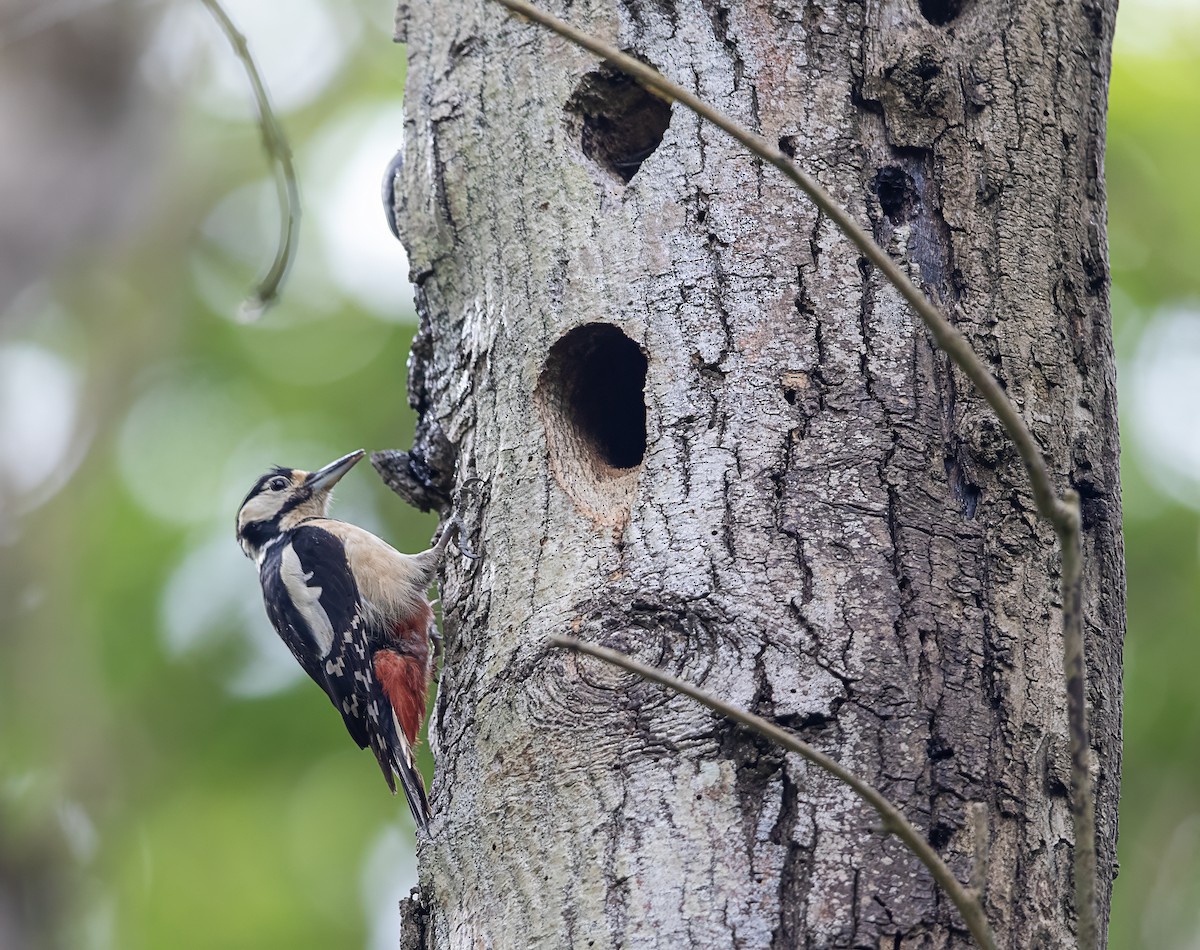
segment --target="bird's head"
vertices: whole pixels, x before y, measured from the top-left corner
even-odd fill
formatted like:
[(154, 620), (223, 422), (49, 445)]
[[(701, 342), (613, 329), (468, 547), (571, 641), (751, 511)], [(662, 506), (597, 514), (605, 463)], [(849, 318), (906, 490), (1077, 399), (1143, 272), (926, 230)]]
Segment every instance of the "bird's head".
[(275, 467), (258, 478), (241, 505), (237, 517), (237, 539), (247, 557), (257, 560), (264, 548), (272, 539), (309, 518), (326, 516), (332, 488), (365, 454), (361, 448), (313, 472), (280, 467)]

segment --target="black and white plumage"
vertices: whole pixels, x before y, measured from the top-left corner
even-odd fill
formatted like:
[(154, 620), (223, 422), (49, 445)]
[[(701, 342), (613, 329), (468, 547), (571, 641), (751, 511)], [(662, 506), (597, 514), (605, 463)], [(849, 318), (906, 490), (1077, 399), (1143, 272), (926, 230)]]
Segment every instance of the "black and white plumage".
[(364, 529), (326, 517), (332, 486), (365, 455), (360, 449), (313, 473), (276, 467), (259, 478), (239, 509), (236, 534), (245, 553), (257, 563), (268, 618), (307, 674), (327, 693), (359, 748), (371, 748), (394, 794), (398, 778), (419, 829), (426, 829), (430, 806), (413, 752), (423, 718), (433, 667), (432, 640), (437, 636), (432, 608), (425, 595), (456, 522), (451, 522), (435, 546), (415, 556), (403, 554)]

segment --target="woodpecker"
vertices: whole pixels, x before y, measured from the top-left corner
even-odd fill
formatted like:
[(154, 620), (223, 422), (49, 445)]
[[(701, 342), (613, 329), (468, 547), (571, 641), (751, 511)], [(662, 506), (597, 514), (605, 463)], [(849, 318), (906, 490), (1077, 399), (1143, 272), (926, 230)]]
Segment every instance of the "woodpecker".
[(277, 467), (257, 478), (237, 514), (237, 537), (243, 552), (257, 564), (268, 618), (307, 674), (327, 693), (359, 748), (370, 747), (394, 795), (398, 778), (418, 828), (424, 833), (429, 819), (429, 801), (414, 756), (432, 674), (437, 630), (427, 592), (452, 534), (461, 531), (461, 522), (453, 517), (431, 548), (414, 556), (403, 554), (363, 528), (327, 517), (332, 488), (365, 454), (359, 449), (313, 472)]

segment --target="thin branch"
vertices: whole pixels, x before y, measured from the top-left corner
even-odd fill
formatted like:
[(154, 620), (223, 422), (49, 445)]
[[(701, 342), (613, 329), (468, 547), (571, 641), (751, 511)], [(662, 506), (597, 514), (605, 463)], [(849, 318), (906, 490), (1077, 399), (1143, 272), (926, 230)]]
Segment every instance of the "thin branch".
[(986, 893), (986, 886), (990, 849), (987, 806), (981, 802), (973, 802), (968, 807), (968, 820), (972, 830), (973, 846), (973, 857), (970, 887), (971, 894), (982, 904)]
[(1084, 645), (1082, 626), (1082, 561), (1079, 496), (1074, 490), (1067, 490), (1063, 502), (1071, 516), (1070, 523), (1058, 530), (1062, 551), (1062, 575), (1061, 582), (1063, 618), (1064, 662), (1068, 708), (1069, 745), (1071, 760), (1071, 805), (1075, 836), (1074, 863), (1076, 904), (1078, 916), (1078, 944), (1081, 950), (1094, 950), (1098, 945), (1098, 925), (1096, 907), (1095, 803), (1090, 763), (1091, 754), (1086, 715)]
[(985, 950), (996, 950), (996, 944), (980, 903), (956, 878), (929, 843), (898, 809), (875, 788), (835, 761), (771, 722), (715, 697), (708, 693), (667, 673), (639, 662), (619, 652), (570, 637), (551, 635), (548, 639), (554, 645), (602, 660), (696, 700), (719, 714), (748, 728), (774, 743), (801, 756), (848, 786), (879, 814), (885, 831), (895, 835), (929, 870), (937, 883), (955, 904), (977, 944)]
[(245, 37), (236, 27), (218, 0), (201, 0), (221, 28), (243, 66), (253, 90), (263, 147), (273, 165), (280, 215), (280, 233), (275, 257), (266, 274), (255, 286), (240, 308), (240, 316), (246, 320), (255, 320), (276, 301), (294, 258), (301, 214), (298, 184), (289, 143), (276, 117), (261, 75), (251, 54)]
[(1037, 510), (1055, 529), (1063, 551), (1064, 646), (1072, 767), (1072, 807), (1076, 836), (1074, 865), (1080, 950), (1096, 950), (1097, 932), (1094, 800), (1088, 761), (1090, 748), (1085, 699), (1085, 672), (1080, 603), (1081, 547), (1078, 498), (1073, 491), (1060, 498), (1054, 488), (1041, 451), (1025, 421), (963, 335), (820, 184), (794, 164), (782, 151), (638, 60), (522, 0), (493, 0), (515, 13), (541, 25), (609, 62), (667, 101), (677, 101), (722, 130), (793, 181), (880, 271), (911, 305), (939, 345), (982, 394), (1017, 447), (1029, 477)]

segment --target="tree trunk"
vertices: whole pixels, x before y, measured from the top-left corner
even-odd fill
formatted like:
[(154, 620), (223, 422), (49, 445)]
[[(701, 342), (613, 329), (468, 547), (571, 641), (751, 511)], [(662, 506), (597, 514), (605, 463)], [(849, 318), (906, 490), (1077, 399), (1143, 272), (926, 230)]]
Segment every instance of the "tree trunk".
[[(991, 825), (986, 907), (1002, 947), (1064, 947), (1073, 944), (1072, 849), (1057, 553), (1052, 529), (1038, 521), (1021, 460), (985, 405), (881, 278), (784, 178), (684, 109), (662, 105), (582, 52), (487, 3), (402, 3), (397, 23), (408, 44), (406, 159), (396, 201), (422, 318), (409, 378), (419, 437), (394, 481), (428, 504), (471, 475), (487, 483), (470, 516), (483, 559), (450, 563), (444, 588), (445, 663), (429, 733), (437, 764), (432, 837), (420, 847), (420, 891), (407, 908), (407, 947), (949, 947), (968, 943), (961, 919), (924, 870), (845, 787), (686, 700), (545, 645), (547, 633), (568, 633), (620, 648), (782, 724), (875, 784), (912, 818), (965, 881), (974, 844), (965, 812), (983, 802)], [(1113, 2), (894, 0), (863, 5), (842, 0), (576, 0), (564, 12), (573, 23), (630, 50), (794, 155), (950, 313), (1029, 420), (1058, 483), (1083, 495), (1089, 697), (1097, 764), (1101, 915), (1106, 916), (1115, 853), (1124, 600), (1114, 362), (1110, 336), (1102, 158)]]

